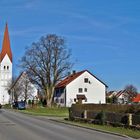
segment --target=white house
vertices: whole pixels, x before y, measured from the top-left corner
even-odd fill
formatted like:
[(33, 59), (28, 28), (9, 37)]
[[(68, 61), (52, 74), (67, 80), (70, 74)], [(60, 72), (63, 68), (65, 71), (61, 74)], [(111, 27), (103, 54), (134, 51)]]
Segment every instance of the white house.
[(31, 82), (27, 74), (25, 73), (27, 72), (22, 72), (17, 79), (13, 84), (10, 90), (10, 101), (11, 103), (15, 101), (26, 101), (28, 104), (28, 100), (37, 100), (38, 95), (38, 91), (35, 85), (31, 83)]
[(84, 99), (83, 103), (93, 103), (97, 104), (102, 103), (106, 103), (106, 93), (107, 85), (100, 80), (95, 76), (88, 71), (89, 70), (85, 70), (83, 71), (77, 72), (77, 73), (75, 72), (67, 77), (59, 83), (56, 85), (54, 98), (54, 102), (61, 106), (64, 106), (69, 107), (79, 99), (81, 98), (83, 101)]
[(4, 35), (3, 43), (2, 46), (2, 50), (0, 54), (0, 104), (8, 104), (9, 102), (8, 86), (9, 86), (12, 80), (12, 52), (10, 46), (10, 41), (9, 36), (7, 23), (6, 25)]
[(112, 98), (112, 97), (117, 95), (118, 92), (116, 91), (109, 91), (106, 95), (107, 98)]
[(125, 104), (129, 102), (129, 100), (130, 94), (125, 90), (121, 90), (115, 95), (117, 99), (117, 103), (120, 104)]

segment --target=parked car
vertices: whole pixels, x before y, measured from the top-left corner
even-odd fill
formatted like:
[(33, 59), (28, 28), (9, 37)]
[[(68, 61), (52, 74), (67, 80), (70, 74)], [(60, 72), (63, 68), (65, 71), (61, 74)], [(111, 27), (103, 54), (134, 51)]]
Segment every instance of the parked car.
[(0, 103), (0, 108), (1, 110), (2, 106)]
[(25, 104), (25, 102), (24, 101), (20, 101), (19, 103), (18, 101), (18, 109), (21, 110), (26, 109)]

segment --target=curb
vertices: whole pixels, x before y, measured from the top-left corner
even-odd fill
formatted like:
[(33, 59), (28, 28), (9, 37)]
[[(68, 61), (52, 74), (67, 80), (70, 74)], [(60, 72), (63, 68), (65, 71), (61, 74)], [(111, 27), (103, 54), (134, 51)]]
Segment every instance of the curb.
[(77, 125), (78, 124), (73, 124), (61, 121), (62, 120), (49, 119), (50, 120), (56, 122), (65, 124), (78, 127), (87, 129), (92, 130), (99, 132), (110, 134), (122, 137), (127, 138), (134, 140), (140, 140), (138, 139), (137, 139), (130, 137), (126, 135), (124, 135), (117, 133), (103, 130), (99, 129), (91, 128), (83, 126)]

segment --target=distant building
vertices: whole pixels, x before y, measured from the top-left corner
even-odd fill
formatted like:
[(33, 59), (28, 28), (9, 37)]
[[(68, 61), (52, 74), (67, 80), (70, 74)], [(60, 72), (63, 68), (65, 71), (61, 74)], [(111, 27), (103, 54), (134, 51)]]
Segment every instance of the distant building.
[(107, 98), (111, 98), (117, 94), (117, 91), (109, 91), (106, 96)]
[(117, 98), (117, 103), (120, 104), (127, 104), (129, 101), (129, 96), (130, 96), (128, 92), (125, 90), (121, 90), (115, 95)]
[(127, 104), (129, 101), (129, 96), (130, 96), (128, 92), (125, 90), (122, 90), (118, 91), (111, 91), (107, 93), (107, 98), (111, 98), (110, 99), (112, 98), (112, 103), (114, 103), (117, 104), (115, 103), (120, 104)]
[(132, 99), (132, 102), (138, 104), (140, 104), (140, 94), (136, 94), (138, 95)]
[(4, 35), (3, 43), (2, 46), (2, 50), (0, 54), (0, 104), (8, 104), (9, 102), (8, 86), (9, 86), (12, 80), (12, 52), (10, 46), (10, 42), (8, 30), (8, 25), (6, 24)]
[(75, 71), (70, 75), (63, 80), (57, 84), (55, 88), (54, 101), (57, 105), (69, 107), (74, 103), (80, 100), (83, 103), (97, 103), (95, 104), (104, 103), (102, 104), (106, 103), (106, 93), (107, 85), (92, 74), (87, 70), (83, 70), (85, 71), (75, 72)]
[(29, 78), (27, 74), (25, 73), (27, 72), (22, 72), (13, 84), (10, 90), (10, 103), (14, 102), (15, 101), (26, 101), (28, 103), (29, 100), (37, 100), (38, 96), (38, 91), (35, 85), (33, 84), (32, 83)]

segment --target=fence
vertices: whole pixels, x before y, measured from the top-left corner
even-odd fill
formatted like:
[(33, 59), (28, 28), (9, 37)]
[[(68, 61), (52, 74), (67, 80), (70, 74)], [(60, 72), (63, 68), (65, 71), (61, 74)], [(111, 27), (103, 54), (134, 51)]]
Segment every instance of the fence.
[(119, 125), (123, 126), (128, 125), (126, 126), (131, 126), (135, 125), (136, 126), (140, 126), (140, 114), (135, 114), (140, 111), (140, 106), (138, 105), (106, 105), (88, 104), (83, 104), (81, 105), (73, 104), (69, 111), (69, 117), (71, 120), (78, 119), (85, 119), (89, 120), (93, 122), (100, 123), (108, 123), (114, 125)]

